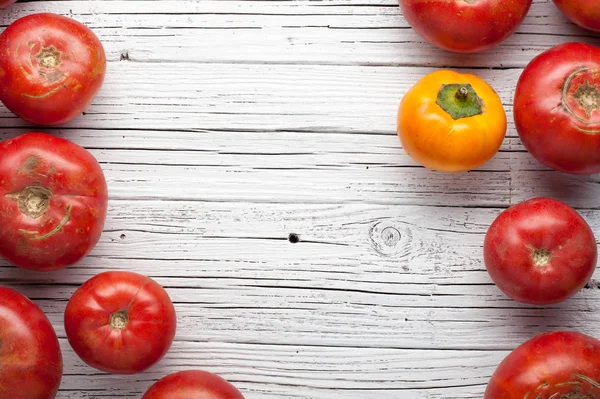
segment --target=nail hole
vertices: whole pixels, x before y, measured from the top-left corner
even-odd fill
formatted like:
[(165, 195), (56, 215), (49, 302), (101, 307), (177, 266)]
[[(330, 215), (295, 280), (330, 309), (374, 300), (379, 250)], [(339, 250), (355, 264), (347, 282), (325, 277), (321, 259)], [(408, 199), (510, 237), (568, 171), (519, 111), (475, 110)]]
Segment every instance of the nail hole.
[(288, 238), (289, 242), (294, 244), (299, 242), (300, 240), (299, 236), (297, 234), (293, 233), (291, 233)]
[(120, 237), (121, 239), (125, 239), (126, 237), (126, 235), (125, 234), (121, 234)]

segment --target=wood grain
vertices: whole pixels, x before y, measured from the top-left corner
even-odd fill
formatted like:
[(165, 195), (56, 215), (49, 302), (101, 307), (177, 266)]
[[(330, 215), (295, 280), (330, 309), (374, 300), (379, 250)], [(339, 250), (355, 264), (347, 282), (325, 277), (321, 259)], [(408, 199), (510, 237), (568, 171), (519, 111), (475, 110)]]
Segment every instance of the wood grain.
[[(0, 262), (0, 282), (28, 295), (46, 311), (60, 337), (65, 360), (65, 375), (58, 399), (138, 398), (156, 379), (176, 370), (199, 368), (218, 373), (242, 389), (247, 399), (480, 399), (496, 364), (514, 347), (539, 332), (569, 328), (600, 337), (599, 275), (573, 299), (548, 307), (529, 307), (507, 299), (492, 283), (482, 262), (482, 244), (487, 227), (504, 208), (533, 196), (552, 196), (577, 207), (596, 232), (600, 231), (599, 176), (571, 176), (554, 172), (536, 162), (522, 147), (512, 121), (512, 96), (523, 67), (537, 54), (555, 44), (573, 40), (598, 44), (598, 37), (567, 22), (549, 0), (535, 0), (530, 13), (515, 35), (484, 55), (454, 55), (425, 44), (407, 25), (395, 0), (245, 0), (76, 0), (20, 2), (0, 14), (0, 26), (33, 12), (52, 12), (68, 15), (90, 26), (104, 42), (109, 60), (107, 81), (87, 113), (65, 126), (48, 129), (30, 126), (0, 107), (0, 140), (39, 129), (69, 139), (89, 149), (101, 163), (109, 184), (110, 204), (104, 234), (90, 257), (66, 270), (46, 274), (24, 271)], [(110, 376), (85, 366), (69, 348), (62, 323), (64, 307), (77, 286), (98, 272), (113, 269), (132, 270), (153, 277), (169, 291), (179, 314), (177, 340), (165, 359), (149, 371), (133, 376)], [(470, 173), (449, 175), (428, 171), (415, 164), (402, 150), (394, 128), (397, 108), (402, 95), (422, 76), (438, 68), (453, 68), (483, 76), (499, 93), (509, 118), (509, 131), (500, 152), (489, 163)]]

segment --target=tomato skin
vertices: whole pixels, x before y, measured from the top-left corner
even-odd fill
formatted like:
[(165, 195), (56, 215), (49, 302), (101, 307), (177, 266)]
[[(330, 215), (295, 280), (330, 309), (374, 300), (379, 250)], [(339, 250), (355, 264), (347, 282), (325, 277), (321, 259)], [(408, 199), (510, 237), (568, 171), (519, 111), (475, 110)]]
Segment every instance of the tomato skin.
[(517, 83), (514, 100), (514, 119), (517, 130), (523, 144), (533, 157), (546, 166), (563, 172), (575, 174), (594, 174), (600, 172), (600, 110), (592, 103), (600, 100), (600, 91), (593, 86), (600, 85), (600, 48), (582, 43), (566, 43), (551, 48), (537, 56), (526, 66)]
[(27, 298), (15, 290), (0, 286), (0, 350), (0, 397), (15, 399), (50, 399), (55, 398), (61, 382), (63, 369), (62, 356), (57, 336), (50, 322), (40, 308)]
[(591, 278), (597, 262), (597, 249), (594, 235), (588, 224), (573, 208), (558, 200), (540, 197), (531, 199), (512, 206), (500, 214), (489, 228), (484, 241), (484, 258), (486, 267), (492, 279), (505, 294), (518, 301), (533, 304), (548, 304), (560, 302), (576, 294)]
[[(66, 307), (64, 321), (67, 338), (72, 348), (86, 364), (103, 371), (118, 374), (131, 374), (143, 371), (155, 364), (167, 353), (174, 339), (176, 328), (176, 315), (174, 307), (166, 291), (155, 281), (145, 276), (136, 273), (123, 271), (112, 271), (99, 274), (89, 279), (73, 294)], [(126, 315), (125, 322), (122, 316), (124, 311)]]
[(150, 387), (148, 391), (143, 395), (142, 399), (244, 399), (244, 396), (232, 385), (224, 379), (219, 376), (205, 371), (195, 370), (189, 370), (171, 374), (161, 379)]
[(509, 354), (500, 364), (492, 376), (485, 391), (484, 399), (522, 399), (526, 398), (547, 399), (571, 398), (576, 399), (595, 398), (600, 392), (597, 385), (600, 380), (600, 342), (596, 339), (577, 332), (557, 331), (538, 335), (522, 344)]
[(0, 0), (0, 9), (6, 8), (7, 7), (15, 3), (16, 3), (17, 0)]
[(586, 29), (598, 32), (600, 31), (600, 3), (595, 0), (553, 0), (558, 9), (570, 20), (574, 23)]
[(103, 83), (106, 69), (106, 58), (102, 44), (92, 31), (82, 24), (67, 17), (49, 13), (27, 15), (15, 21), (0, 35), (0, 101), (12, 112), (26, 121), (40, 125), (54, 125), (66, 123), (79, 115), (90, 105)]
[(411, 26), (423, 39), (440, 48), (450, 51), (461, 53), (469, 53), (485, 51), (498, 45), (513, 33), (523, 21), (531, 5), (532, 0), (478, 0), (474, 2), (439, 0), (399, 0), (403, 16)]
[[(463, 172), (479, 167), (493, 157), (500, 147), (505, 136), (507, 123), (504, 108), (498, 95), (487, 83), (477, 76), (446, 70), (440, 70), (428, 74), (414, 85), (403, 97), (398, 110), (398, 134), (403, 148), (415, 161), (429, 169), (446, 172)], [(461, 118), (456, 120), (437, 103), (437, 96), (442, 86), (453, 84), (470, 84), (483, 103), (482, 114)]]
[[(43, 133), (28, 133), (0, 143), (0, 239), (0, 256), (17, 266), (31, 270), (48, 271), (60, 269), (78, 262), (92, 250), (100, 238), (106, 216), (107, 202), (107, 186), (101, 167), (93, 156), (85, 149), (67, 140)], [(32, 214), (30, 210), (41, 211)]]

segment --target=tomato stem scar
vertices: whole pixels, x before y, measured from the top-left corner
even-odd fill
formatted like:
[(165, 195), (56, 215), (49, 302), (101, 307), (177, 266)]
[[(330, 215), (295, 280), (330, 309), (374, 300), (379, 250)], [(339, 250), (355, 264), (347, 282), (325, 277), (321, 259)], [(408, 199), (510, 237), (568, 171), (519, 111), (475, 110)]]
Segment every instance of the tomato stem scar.
[(38, 186), (27, 186), (22, 191), (14, 193), (8, 193), (4, 196), (17, 202), (20, 212), (33, 219), (36, 219), (42, 216), (47, 210), (49, 205), (49, 201), (52, 196), (52, 194), (50, 190), (44, 187)]
[[(597, 127), (598, 123), (598, 118), (592, 118), (594, 113), (600, 110), (600, 91), (596, 85), (589, 83), (589, 78), (585, 74), (596, 74), (597, 70), (586, 67), (575, 69), (565, 80), (561, 89), (561, 101), (563, 109), (574, 118), (585, 126), (596, 126), (588, 129), (576, 126), (577, 129), (586, 134), (596, 134), (600, 133)], [(585, 114), (585, 118), (577, 113), (573, 107), (579, 107)], [(583, 78), (583, 83), (579, 82)], [(592, 82), (595, 83), (595, 78)]]
[(48, 47), (43, 47), (40, 51), (36, 56), (36, 60), (38, 65), (43, 68), (51, 69), (55, 68), (60, 65), (62, 61), (60, 52), (53, 46)]
[[(591, 393), (582, 393), (582, 387), (583, 383), (587, 383), (592, 387), (596, 389), (600, 389), (600, 384), (587, 376), (580, 374), (574, 374), (573, 376), (574, 380), (555, 383), (551, 385), (547, 382), (542, 383), (533, 391), (527, 392), (523, 399), (529, 399), (531, 394), (535, 392), (557, 389), (570, 386), (572, 388), (567, 388), (570, 392), (553, 392), (547, 399), (599, 399), (598, 396)], [(530, 399), (541, 399), (542, 394), (538, 394), (535, 398)]]
[(123, 310), (112, 313), (110, 316), (109, 324), (112, 328), (117, 330), (121, 330), (125, 329), (128, 323), (128, 315), (127, 311)]
[(535, 266), (542, 267), (547, 266), (550, 262), (552, 255), (548, 250), (541, 248), (543, 249), (538, 249), (533, 252), (532, 259)]

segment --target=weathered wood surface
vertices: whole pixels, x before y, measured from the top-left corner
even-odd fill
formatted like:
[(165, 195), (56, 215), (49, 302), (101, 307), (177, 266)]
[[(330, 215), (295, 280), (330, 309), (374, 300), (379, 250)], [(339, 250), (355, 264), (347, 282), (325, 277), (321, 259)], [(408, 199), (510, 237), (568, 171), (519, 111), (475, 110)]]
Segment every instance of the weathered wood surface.
[[(103, 41), (110, 61), (106, 85), (86, 114), (64, 127), (46, 130), (88, 147), (102, 164), (108, 181), (111, 199), (106, 228), (100, 243), (88, 258), (68, 270), (46, 274), (26, 272), (2, 263), (0, 281), (30, 296), (47, 312), (61, 339), (66, 368), (59, 398), (138, 398), (153, 381), (177, 369), (200, 368), (219, 373), (243, 390), (248, 399), (315, 399), (480, 398), (496, 365), (510, 350), (537, 332), (571, 328), (600, 337), (600, 300), (596, 282), (562, 305), (540, 308), (524, 306), (505, 298), (490, 281), (482, 262), (482, 243), (486, 229), (501, 209), (532, 196), (549, 195), (566, 201), (580, 210), (596, 231), (600, 232), (600, 177), (571, 177), (540, 166), (522, 147), (512, 125), (512, 91), (522, 69), (532, 57), (554, 44), (574, 40), (597, 43), (599, 38), (568, 23), (549, 1), (535, 1), (523, 26), (501, 46), (484, 54), (463, 56), (443, 52), (423, 43), (404, 21), (394, 0), (252, 1), (203, 0), (25, 1), (0, 14), (2, 26), (25, 14), (47, 11), (69, 15), (91, 27)], [(134, 376), (111, 376), (89, 368), (79, 361), (67, 345), (61, 319), (66, 302), (78, 285), (101, 270), (133, 270), (156, 278), (171, 294), (179, 315), (177, 341), (165, 359), (150, 371)], [(478, 171), (448, 176), (418, 167), (403, 151), (395, 134), (395, 114), (400, 97), (420, 76), (439, 67), (459, 68), (485, 77), (500, 94), (510, 121), (507, 139), (497, 156)], [(0, 107), (1, 140), (33, 129)], [(287, 238), (296, 233), (301, 241), (293, 245)]]

